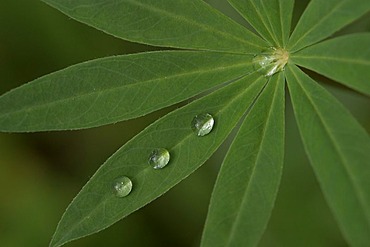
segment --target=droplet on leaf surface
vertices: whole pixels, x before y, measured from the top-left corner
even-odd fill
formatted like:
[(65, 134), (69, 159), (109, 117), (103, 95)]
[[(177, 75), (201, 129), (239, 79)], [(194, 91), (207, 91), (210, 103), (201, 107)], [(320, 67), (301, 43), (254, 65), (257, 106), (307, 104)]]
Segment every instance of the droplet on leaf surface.
[(130, 194), (130, 193), (132, 189), (132, 182), (129, 178), (125, 176), (121, 176), (121, 177), (116, 178), (113, 183), (114, 194), (118, 197), (124, 197)]
[(195, 132), (197, 136), (204, 136), (208, 134), (212, 131), (214, 124), (214, 119), (212, 115), (207, 113), (201, 113), (203, 114), (199, 114), (194, 117), (191, 123), (191, 127), (194, 132)]
[(157, 148), (153, 150), (149, 156), (149, 158), (148, 163), (155, 169), (159, 169), (163, 168), (169, 163), (170, 159), (170, 154), (168, 150), (163, 148)]
[(283, 70), (289, 59), (289, 54), (285, 49), (279, 48), (270, 48), (268, 49), (261, 52), (261, 53), (254, 56), (252, 61), (254, 68), (254, 69), (266, 77), (269, 77)]

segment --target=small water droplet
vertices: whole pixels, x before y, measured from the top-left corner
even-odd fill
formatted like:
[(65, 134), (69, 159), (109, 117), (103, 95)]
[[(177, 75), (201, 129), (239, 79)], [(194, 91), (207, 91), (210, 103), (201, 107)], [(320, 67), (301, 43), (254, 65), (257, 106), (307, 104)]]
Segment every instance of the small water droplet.
[(160, 169), (165, 167), (169, 162), (170, 158), (170, 154), (167, 149), (161, 148), (156, 148), (158, 149), (154, 149), (149, 156), (149, 158), (148, 163), (155, 169)]
[(203, 114), (199, 114), (194, 117), (191, 123), (191, 126), (193, 130), (196, 134), (198, 136), (204, 136), (208, 134), (212, 131), (214, 124), (214, 120), (213, 116), (207, 113), (201, 113)]
[(285, 66), (288, 61), (289, 57), (289, 53), (285, 50), (281, 48), (270, 48), (268, 49), (261, 52), (261, 53), (254, 56), (252, 61), (255, 70), (267, 77), (269, 77), (273, 75), (278, 72), (283, 71)]
[(125, 176), (121, 176), (121, 177), (116, 178), (113, 183), (114, 194), (118, 197), (124, 197), (131, 193), (132, 187), (132, 182), (129, 178)]

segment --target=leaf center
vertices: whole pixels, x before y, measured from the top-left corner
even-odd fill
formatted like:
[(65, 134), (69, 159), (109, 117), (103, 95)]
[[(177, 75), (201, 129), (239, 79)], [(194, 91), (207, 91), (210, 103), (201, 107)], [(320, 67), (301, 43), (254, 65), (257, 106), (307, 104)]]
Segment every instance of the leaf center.
[(289, 59), (289, 52), (286, 50), (282, 48), (276, 48), (272, 47), (268, 49), (261, 52), (261, 53), (254, 56), (252, 61), (254, 65), (255, 70), (267, 77), (269, 77), (281, 71), (283, 71)]

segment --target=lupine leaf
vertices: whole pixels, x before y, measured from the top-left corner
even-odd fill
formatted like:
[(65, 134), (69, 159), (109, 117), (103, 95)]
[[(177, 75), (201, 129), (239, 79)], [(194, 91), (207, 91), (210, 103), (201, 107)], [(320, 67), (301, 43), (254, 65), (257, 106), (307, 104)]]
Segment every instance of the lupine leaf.
[(222, 51), (238, 53), (257, 53), (261, 48), (261, 43), (264, 44), (263, 40), (200, 0), (124, 0), (42, 0), (45, 2), (58, 9), (62, 12), (75, 19), (120, 38), (131, 41), (158, 46)]
[(111, 123), (141, 116), (158, 109), (174, 104), (221, 83), (242, 76), (252, 71), (251, 56), (244, 55), (203, 52), (169, 51), (171, 52), (156, 52), (106, 58), (82, 63), (42, 77), (0, 96), (0, 130), (9, 132), (75, 129), (87, 128)]
[(282, 172), (284, 152), (284, 97), (285, 85), (282, 73), (271, 79), (251, 109), (246, 118), (230, 148), (220, 170), (211, 200), (207, 219), (202, 240), (202, 247), (256, 246), (265, 229), (271, 213), (277, 193)]
[[(63, 216), (50, 245), (54, 247), (62, 245), (67, 242), (102, 230), (158, 197), (185, 178), (206, 161), (217, 148), (225, 139), (265, 84), (266, 79), (254, 73), (215, 92), (169, 114), (155, 122), (127, 143), (105, 162), (72, 202)], [(211, 133), (200, 138), (192, 131), (191, 124), (193, 117), (201, 113), (208, 113), (214, 115), (215, 125)], [(166, 148), (170, 153), (171, 157), (170, 162), (164, 169), (155, 170), (147, 164), (149, 155), (154, 148)], [(123, 175), (129, 177), (133, 184), (133, 189), (129, 196), (121, 198), (116, 197), (113, 193), (112, 183), (115, 178)]]
[(366, 132), (340, 103), (330, 94), (301, 71), (295, 65), (290, 65), (286, 71), (288, 85), (292, 100), (294, 111), (305, 149), (327, 201), (335, 217), (344, 236), (352, 246), (367, 246), (370, 242), (370, 151), (370, 138)]
[(292, 54), (291, 61), (299, 65), (315, 71), (341, 83), (360, 92), (370, 95), (370, 80), (363, 78), (370, 78), (370, 33), (362, 33), (360, 34), (353, 34), (336, 38), (319, 43)]
[(299, 50), (307, 46), (311, 45), (328, 37), (340, 29), (358, 18), (370, 10), (370, 1), (366, 0), (311, 0), (311, 1), (302, 15), (297, 25), (290, 38), (288, 46), (289, 50), (292, 52)]
[(290, 32), (290, 28), (293, 8), (294, 2), (293, 0), (271, 0), (267, 1), (257, 0), (250, 0), (246, 1), (240, 0), (228, 0), (239, 12), (256, 30), (261, 36), (273, 46), (284, 47), (289, 36)]

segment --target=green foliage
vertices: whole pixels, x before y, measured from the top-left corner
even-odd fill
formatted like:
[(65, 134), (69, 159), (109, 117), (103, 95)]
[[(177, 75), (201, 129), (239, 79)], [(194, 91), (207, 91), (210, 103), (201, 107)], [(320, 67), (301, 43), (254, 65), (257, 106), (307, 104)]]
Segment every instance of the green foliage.
[[(186, 106), (171, 113), (151, 125), (117, 151), (97, 172), (74, 200), (64, 215), (53, 238), (52, 246), (58, 246), (73, 239), (90, 234), (111, 225), (119, 219), (131, 213), (162, 194), (186, 177), (207, 160), (228, 135), (265, 84), (266, 79), (252, 75), (229, 85), (216, 92), (191, 103)], [(200, 109), (213, 115), (217, 124), (212, 134), (204, 137), (197, 137), (190, 127), (190, 123), (193, 117), (199, 113)], [(159, 147), (167, 148), (171, 154), (170, 164), (162, 170), (154, 170), (148, 163), (148, 158), (152, 150)], [(133, 190), (129, 196), (124, 198), (116, 198), (112, 192), (112, 181), (119, 175), (125, 175), (132, 179), (133, 185)], [(252, 82), (254, 83), (246, 89), (247, 85)]]
[(370, 2), (363, 0), (328, 0), (324, 1), (318, 0), (311, 0), (307, 8), (300, 19), (289, 40), (288, 46), (287, 48), (292, 52), (294, 52), (324, 39), (328, 37), (344, 26), (355, 20), (355, 19), (368, 12), (370, 8)]
[(165, 0), (142, 0), (138, 1), (132, 0), (101, 1), (97, 0), (43, 0), (47, 3), (73, 18), (120, 38), (141, 43), (159, 46), (193, 49), (212, 50), (244, 54), (246, 53), (253, 54), (261, 49), (264, 43), (262, 39), (212, 8), (202, 1), (176, 0), (176, 2)]
[[(104, 58), (82, 63), (40, 78), (0, 96), (0, 130), (4, 132), (25, 132), (90, 128), (138, 117), (206, 92), (206, 95), (166, 115), (152, 124), (123, 146), (103, 164), (71, 203), (59, 223), (50, 245), (56, 247), (106, 228), (160, 196), (196, 170), (210, 157), (241, 121), (241, 126), (223, 162), (212, 196), (201, 246), (256, 246), (264, 232), (274, 206), (283, 169), (284, 143), (285, 80), (287, 83), (295, 114), (306, 152), (328, 203), (346, 240), (353, 246), (366, 246), (370, 241), (370, 139), (368, 134), (336, 99), (295, 65), (310, 69), (365, 94), (370, 95), (370, 62), (369, 33), (355, 34), (323, 40), (370, 10), (370, 2), (366, 0), (333, 0), (327, 1), (311, 0), (294, 30), (290, 29), (294, 1), (229, 0), (232, 6), (254, 27), (261, 38), (222, 14), (200, 0), (139, 0), (43, 0), (73, 18), (122, 39), (158, 46), (189, 49), (194, 51), (161, 51)], [(272, 64), (287, 65), (286, 71), (279, 71), (269, 78), (261, 74), (252, 62), (254, 57), (271, 46), (286, 51), (273, 58)], [(211, 133), (203, 137), (197, 137), (190, 127), (193, 117), (201, 113), (213, 114), (215, 125)], [(148, 165), (148, 156), (154, 148), (166, 148), (172, 154), (169, 165), (157, 171)], [(127, 197), (117, 198), (112, 191), (112, 182), (119, 176), (128, 176), (133, 182), (132, 192)]]
[(0, 98), (0, 130), (13, 132), (76, 129), (98, 126), (138, 117), (189, 98), (226, 81), (230, 78), (236, 78), (254, 71), (250, 57), (243, 55), (203, 52), (170, 51), (166, 52), (143, 53), (134, 55), (111, 57), (91, 61), (73, 66), (61, 71), (42, 77), (9, 92)]
[(239, 12), (255, 29), (271, 46), (285, 47), (289, 36), (294, 0), (280, 0), (260, 1), (250, 0), (246, 1), (238, 0), (228, 0)]
[(252, 107), (238, 133), (225, 159), (216, 184), (210, 205), (209, 212), (202, 240), (202, 246), (256, 246), (266, 226), (272, 210), (277, 192), (283, 167), (284, 147), (284, 79), (282, 74), (271, 79), (271, 80)]
[(363, 48), (370, 44), (370, 33), (362, 33), (360, 34), (353, 34), (331, 39), (311, 46), (296, 53), (292, 54), (291, 59), (295, 64), (305, 67), (324, 75), (364, 94), (370, 95), (370, 84), (364, 78), (370, 78), (370, 64), (369, 60), (370, 54), (370, 49), (365, 49)]
[(369, 190), (370, 186), (369, 173), (369, 160), (370, 140), (366, 132), (351, 116), (347, 110), (328, 93), (293, 65), (289, 65), (287, 71), (287, 79), (296, 117), (306, 151), (329, 204), (339, 223), (345, 236), (353, 246), (366, 246), (370, 241), (370, 195)]

